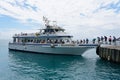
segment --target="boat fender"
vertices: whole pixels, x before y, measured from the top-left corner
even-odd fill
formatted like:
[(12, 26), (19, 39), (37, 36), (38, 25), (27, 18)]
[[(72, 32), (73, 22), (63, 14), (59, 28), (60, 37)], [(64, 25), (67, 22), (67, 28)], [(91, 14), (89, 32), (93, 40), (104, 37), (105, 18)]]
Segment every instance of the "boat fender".
[(53, 44), (49, 45), (52, 47), (50, 48), (55, 48), (55, 45)]

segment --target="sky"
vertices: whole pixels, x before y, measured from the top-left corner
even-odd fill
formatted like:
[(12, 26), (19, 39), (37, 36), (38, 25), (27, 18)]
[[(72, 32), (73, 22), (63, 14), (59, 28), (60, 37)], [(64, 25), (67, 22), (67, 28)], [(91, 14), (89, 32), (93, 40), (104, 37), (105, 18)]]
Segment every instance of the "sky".
[(43, 28), (45, 28), (43, 20), (43, 16), (47, 17), (49, 20), (53, 21), (57, 21), (57, 24), (63, 28), (65, 28), (67, 33), (70, 34), (74, 35), (74, 39), (78, 39), (91, 38), (89, 39), (95, 38), (99, 36), (113, 36), (120, 37), (120, 0), (0, 0), (0, 39), (11, 39), (12, 37), (15, 33), (27, 32), (29, 33), (38, 32), (38, 29)]

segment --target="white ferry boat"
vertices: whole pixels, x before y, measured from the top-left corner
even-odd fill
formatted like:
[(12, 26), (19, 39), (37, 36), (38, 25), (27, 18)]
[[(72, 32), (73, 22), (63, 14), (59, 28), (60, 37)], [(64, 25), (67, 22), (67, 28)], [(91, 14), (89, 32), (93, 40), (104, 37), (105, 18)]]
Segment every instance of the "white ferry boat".
[[(15, 34), (13, 37), (13, 42), (11, 43), (9, 43), (9, 50), (25, 51), (28, 52), (41, 53), (46, 54), (44, 53), (51, 54), (59, 54), (76, 55), (80, 55), (82, 54), (87, 50), (91, 48), (93, 48), (97, 46), (96, 44), (77, 44), (72, 41), (72, 37), (74, 37), (70, 35), (65, 32), (64, 33), (65, 29), (62, 28), (56, 25), (57, 24), (51, 25), (50, 26), (49, 21), (48, 19), (44, 17), (44, 20), (46, 28), (44, 29), (39, 29), (41, 30), (37, 33), (27, 33)], [(55, 21), (54, 22), (55, 24)]]

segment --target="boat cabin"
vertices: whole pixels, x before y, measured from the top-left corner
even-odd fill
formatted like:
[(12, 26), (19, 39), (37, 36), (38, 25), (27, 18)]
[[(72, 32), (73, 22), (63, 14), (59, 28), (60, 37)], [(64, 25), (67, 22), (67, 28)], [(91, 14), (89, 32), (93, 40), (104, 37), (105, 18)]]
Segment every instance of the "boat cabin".
[(16, 43), (42, 43), (40, 44), (45, 43), (51, 43), (58, 44), (71, 43), (72, 39), (71, 41), (72, 36), (69, 35), (64, 32), (64, 29), (63, 29), (59, 27), (54, 27), (56, 28), (48, 26), (46, 29), (41, 29), (40, 32), (36, 33), (32, 33), (28, 34), (27, 33), (15, 34), (13, 37), (13, 42)]

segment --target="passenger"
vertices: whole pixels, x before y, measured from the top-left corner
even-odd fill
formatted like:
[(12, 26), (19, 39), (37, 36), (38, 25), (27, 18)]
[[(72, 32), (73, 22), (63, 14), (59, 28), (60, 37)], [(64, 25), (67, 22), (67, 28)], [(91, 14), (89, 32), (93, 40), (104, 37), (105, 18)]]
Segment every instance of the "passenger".
[(88, 44), (89, 40), (90, 39), (86, 38), (86, 44)]
[(52, 40), (49, 40), (50, 43), (52, 43)]
[(101, 41), (103, 42), (103, 38), (104, 39), (102, 35), (101, 37)]
[(92, 40), (93, 42), (94, 45), (96, 40), (95, 38)]
[(111, 46), (111, 44), (112, 39), (110, 35), (109, 39), (109, 43)]
[(71, 41), (67, 40), (67, 44), (68, 43)]
[(72, 41), (73, 44), (75, 44), (75, 41)]
[(79, 41), (77, 39), (77, 44), (79, 44)]
[(66, 42), (68, 44), (71, 42), (67, 39)]
[(116, 38), (117, 37), (113, 36), (113, 42), (116, 42)]
[(45, 40), (42, 40), (41, 43), (45, 43)]
[(116, 38), (117, 37), (113, 36), (113, 42), (115, 46), (116, 44)]
[(83, 44), (85, 44), (85, 39), (83, 39)]
[(48, 38), (47, 43), (50, 43), (50, 40)]
[(62, 44), (64, 44), (65, 43), (62, 39)]
[(108, 37), (104, 36), (105, 42), (107, 45), (107, 38)]
[(60, 43), (62, 44), (62, 39), (60, 39)]
[(98, 41), (99, 44), (100, 42), (100, 37), (97, 37)]
[(80, 40), (80, 44), (84, 43), (82, 42), (84, 41)]
[(55, 40), (55, 43), (58, 43), (58, 40)]
[(53, 40), (51, 40), (54, 45), (55, 41)]

